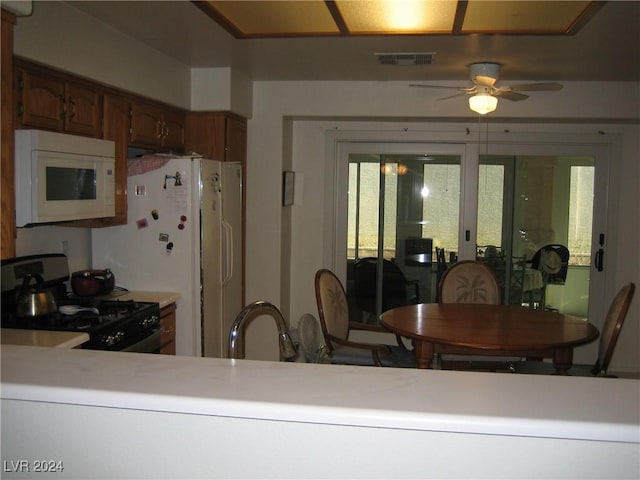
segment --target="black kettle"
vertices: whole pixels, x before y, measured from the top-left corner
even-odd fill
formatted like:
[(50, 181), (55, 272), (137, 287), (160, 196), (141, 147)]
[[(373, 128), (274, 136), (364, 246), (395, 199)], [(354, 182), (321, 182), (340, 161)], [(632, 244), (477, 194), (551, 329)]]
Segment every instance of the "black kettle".
[(41, 276), (37, 274), (27, 274), (24, 278), (22, 286), (17, 296), (16, 313), (17, 317), (33, 317), (51, 314), (57, 310), (57, 305), (52, 292), (48, 289), (42, 288), (43, 280)]

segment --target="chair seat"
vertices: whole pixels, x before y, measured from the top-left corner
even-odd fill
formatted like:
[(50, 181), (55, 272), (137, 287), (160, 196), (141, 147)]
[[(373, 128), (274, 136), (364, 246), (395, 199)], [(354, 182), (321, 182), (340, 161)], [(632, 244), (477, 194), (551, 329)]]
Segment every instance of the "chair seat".
[[(331, 363), (348, 365), (371, 366), (375, 366), (373, 357), (370, 351), (364, 349), (345, 346), (339, 346), (332, 351), (328, 356)], [(387, 367), (410, 368), (416, 368), (417, 364), (413, 352), (397, 346), (389, 346), (390, 352), (388, 355), (380, 357), (381, 365)]]

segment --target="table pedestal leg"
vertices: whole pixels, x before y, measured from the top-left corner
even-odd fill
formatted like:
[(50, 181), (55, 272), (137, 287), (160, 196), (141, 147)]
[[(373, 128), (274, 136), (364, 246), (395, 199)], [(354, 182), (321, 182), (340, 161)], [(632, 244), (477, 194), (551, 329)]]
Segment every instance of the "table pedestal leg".
[(414, 340), (413, 342), (414, 348), (414, 353), (416, 357), (417, 365), (418, 368), (426, 369), (431, 367), (431, 364), (434, 351), (434, 347), (432, 343)]
[(555, 370), (555, 375), (569, 375), (568, 372), (572, 365), (573, 355), (573, 348), (561, 348), (559, 349), (555, 349), (553, 353), (553, 363)]

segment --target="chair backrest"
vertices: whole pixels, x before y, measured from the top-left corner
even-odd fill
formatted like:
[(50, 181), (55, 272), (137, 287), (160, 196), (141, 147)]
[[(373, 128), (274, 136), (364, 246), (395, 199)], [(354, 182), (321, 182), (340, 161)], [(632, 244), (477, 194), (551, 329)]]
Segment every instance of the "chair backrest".
[(621, 288), (613, 300), (610, 306), (600, 335), (598, 357), (591, 371), (593, 375), (605, 375), (612, 358), (617, 341), (635, 291), (635, 287), (634, 283), (630, 283)]
[(458, 261), (449, 267), (444, 273), (438, 286), (438, 299), (439, 303), (465, 303), (488, 304), (502, 304), (502, 294), (500, 286), (494, 272), (487, 265), (482, 262), (476, 261)]
[(533, 256), (531, 261), (532, 267), (541, 271), (543, 276), (543, 280), (545, 284), (565, 285), (568, 269), (568, 264), (570, 253), (566, 246), (559, 244), (550, 244), (542, 247)]
[[(377, 288), (376, 284), (377, 274), (377, 258), (373, 257), (366, 257), (357, 261), (354, 266), (354, 291), (357, 305), (359, 309), (365, 312), (376, 312), (376, 298)], [(382, 298), (382, 312), (392, 308), (409, 304), (406, 278), (398, 265), (384, 258), (383, 263)]]
[(329, 351), (333, 351), (332, 338), (336, 338), (346, 340), (349, 334), (349, 312), (346, 295), (343, 285), (333, 272), (327, 269), (322, 269), (317, 271), (315, 278), (315, 289), (317, 305), (320, 323), (326, 346)]

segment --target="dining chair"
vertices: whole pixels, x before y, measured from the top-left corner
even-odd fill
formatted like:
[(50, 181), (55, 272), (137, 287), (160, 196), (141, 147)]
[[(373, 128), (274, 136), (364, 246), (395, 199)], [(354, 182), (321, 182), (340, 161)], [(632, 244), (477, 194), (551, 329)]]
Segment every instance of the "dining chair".
[(521, 257), (511, 257), (510, 274), (509, 285), (508, 304), (513, 305), (523, 305), (525, 294), (525, 279), (527, 268), (526, 254)]
[(488, 304), (502, 304), (502, 292), (497, 278), (492, 269), (483, 262), (477, 261), (466, 260), (456, 262), (445, 271), (438, 285), (438, 299), (439, 303), (465, 303)]
[[(598, 355), (596, 361), (593, 365), (573, 365), (569, 371), (569, 375), (580, 376), (616, 377), (607, 372), (611, 360), (624, 322), (635, 291), (635, 283), (628, 283), (620, 289), (610, 304), (601, 332), (598, 347)], [(553, 364), (537, 361), (526, 361), (513, 364), (513, 369), (515, 373), (538, 374), (554, 374)]]
[[(437, 268), (436, 271), (436, 287), (440, 284), (441, 279), (448, 267), (446, 262), (444, 249), (436, 247), (435, 249), (436, 251)], [(436, 288), (436, 302), (439, 302), (439, 290), (440, 289)]]
[[(328, 358), (330, 363), (339, 364), (371, 366), (416, 367), (416, 361), (412, 351), (405, 349), (400, 340), (398, 345), (375, 344), (360, 342), (349, 341), (350, 330), (363, 330), (372, 332), (391, 333), (382, 327), (375, 325), (366, 325), (359, 322), (350, 321), (346, 295), (343, 285), (334, 273), (327, 269), (321, 269), (316, 272), (315, 279), (315, 292), (321, 328), (325, 343)], [(395, 336), (398, 341), (400, 336)]]
[[(488, 265), (481, 261), (464, 260), (456, 262), (445, 271), (438, 285), (438, 303), (457, 303), (490, 304), (500, 305), (502, 301), (502, 291), (496, 275)], [(469, 370), (480, 371), (495, 371), (497, 362), (493, 360), (488, 364), (484, 352), (468, 347), (436, 345), (434, 355), (434, 365), (443, 369)], [(507, 362), (517, 361), (521, 359), (514, 357), (506, 357), (501, 362), (507, 366)]]

